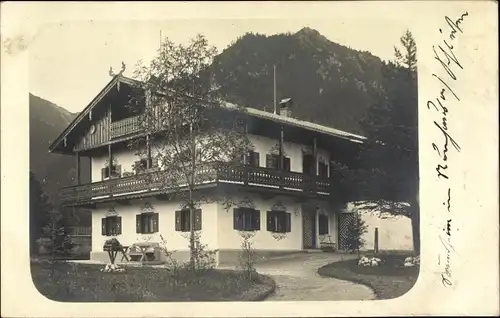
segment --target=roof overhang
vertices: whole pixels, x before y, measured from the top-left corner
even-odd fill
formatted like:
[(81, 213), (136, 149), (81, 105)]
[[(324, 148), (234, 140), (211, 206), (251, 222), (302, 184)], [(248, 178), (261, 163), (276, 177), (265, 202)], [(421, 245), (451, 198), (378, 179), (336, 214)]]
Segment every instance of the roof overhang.
[[(270, 123), (274, 123), (289, 127), (294, 127), (299, 129), (303, 129), (312, 133), (332, 137), (346, 141), (350, 143), (361, 144), (366, 140), (366, 137), (350, 133), (310, 122), (300, 120), (248, 107), (240, 107), (234, 104), (225, 101), (222, 106), (228, 110), (237, 111), (241, 109), (245, 111), (248, 116), (254, 118)], [(73, 153), (65, 148), (66, 139), (70, 134), (114, 87), (122, 83), (132, 87), (146, 87), (145, 83), (120, 75), (116, 75), (111, 80), (87, 106), (77, 116), (49, 147), (49, 152), (58, 153)]]

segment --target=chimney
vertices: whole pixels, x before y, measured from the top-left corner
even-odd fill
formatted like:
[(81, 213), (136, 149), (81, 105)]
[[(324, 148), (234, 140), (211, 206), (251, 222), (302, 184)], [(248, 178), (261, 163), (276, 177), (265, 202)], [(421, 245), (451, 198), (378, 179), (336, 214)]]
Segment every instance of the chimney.
[(284, 117), (291, 117), (291, 113), (293, 104), (293, 102), (291, 98), (284, 98), (286, 99), (282, 99), (279, 104), (280, 108), (279, 110), (279, 114)]

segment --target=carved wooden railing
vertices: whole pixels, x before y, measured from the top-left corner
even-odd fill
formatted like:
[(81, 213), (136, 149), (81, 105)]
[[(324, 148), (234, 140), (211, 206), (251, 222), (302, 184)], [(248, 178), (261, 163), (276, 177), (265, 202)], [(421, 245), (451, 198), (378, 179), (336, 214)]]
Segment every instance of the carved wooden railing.
[(135, 117), (130, 117), (119, 121), (113, 122), (111, 124), (110, 130), (111, 138), (115, 138), (124, 136), (137, 133), (140, 132), (141, 129), (139, 120), (139, 116), (133, 116)]
[[(329, 178), (267, 168), (219, 163), (206, 163), (197, 167), (197, 174), (196, 183), (200, 184), (204, 182), (228, 182), (237, 183), (245, 185), (268, 187), (312, 193), (321, 193), (330, 194), (332, 191), (332, 182)], [(106, 196), (115, 196), (142, 191), (152, 191), (168, 189), (170, 184), (171, 188), (181, 186), (187, 182), (183, 182), (183, 176), (178, 177), (166, 171), (153, 171), (131, 176), (119, 178), (114, 178), (109, 180), (88, 184), (63, 188), (62, 191), (63, 202), (74, 202), (89, 201)]]

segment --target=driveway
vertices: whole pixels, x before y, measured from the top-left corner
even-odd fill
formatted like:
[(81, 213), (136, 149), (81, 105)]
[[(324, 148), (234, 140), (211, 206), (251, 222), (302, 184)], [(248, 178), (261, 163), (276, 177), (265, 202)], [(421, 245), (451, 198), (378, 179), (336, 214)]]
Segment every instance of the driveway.
[(295, 301), (300, 300), (315, 301), (328, 300), (326, 301), (339, 300), (365, 300), (376, 299), (372, 290), (366, 286), (332, 278), (319, 276), (317, 273), (318, 268), (329, 263), (355, 257), (351, 255), (344, 255), (331, 253), (311, 252), (309, 253), (300, 253), (282, 257), (278, 259), (274, 259), (255, 265), (258, 272), (273, 277), (278, 285), (275, 293), (265, 300), (268, 301)]

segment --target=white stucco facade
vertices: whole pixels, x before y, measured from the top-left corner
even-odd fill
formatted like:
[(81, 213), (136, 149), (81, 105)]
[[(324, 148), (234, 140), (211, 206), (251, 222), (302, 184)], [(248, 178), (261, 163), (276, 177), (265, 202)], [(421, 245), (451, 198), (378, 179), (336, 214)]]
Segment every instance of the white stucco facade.
[[(152, 242), (161, 242), (160, 233), (166, 241), (168, 249), (179, 251), (185, 251), (189, 250), (189, 242), (187, 238), (188, 232), (175, 231), (175, 211), (180, 209), (180, 202), (167, 202), (148, 198), (143, 200), (133, 200), (130, 205), (122, 205), (110, 203), (100, 204), (97, 209), (92, 212), (92, 251), (102, 251), (104, 243), (107, 239), (114, 237), (118, 239), (123, 245), (129, 246), (135, 243), (147, 241)], [(203, 243), (208, 245), (208, 249), (215, 249), (219, 248), (217, 238), (217, 203), (211, 203), (201, 205), (202, 213), (202, 226), (201, 235), (203, 239)], [(159, 232), (151, 234), (144, 234), (136, 233), (136, 215), (140, 213), (146, 202), (150, 203), (153, 206), (154, 212), (159, 214), (158, 227)], [(113, 236), (106, 236), (101, 234), (101, 219), (105, 217), (112, 207), (117, 216), (121, 217), (121, 234)]]
[(381, 209), (363, 209), (363, 202), (358, 202), (357, 207), (353, 203), (349, 203), (343, 212), (352, 212), (359, 211), (361, 217), (367, 226), (367, 231), (362, 237), (365, 242), (363, 249), (366, 250), (373, 250), (375, 246), (375, 229), (378, 229), (378, 246), (379, 250), (413, 250), (413, 245), (411, 219), (405, 216), (394, 216), (387, 213)]
[[(303, 145), (289, 142), (285, 142), (284, 147), (285, 155), (290, 158), (290, 170), (293, 172), (303, 173), (303, 150), (313, 145)], [(270, 153), (271, 149), (276, 146), (278, 141), (267, 137), (255, 135), (249, 135), (249, 139), (254, 147), (254, 151), (259, 153), (259, 163), (260, 167), (266, 167), (266, 155)], [(116, 160), (117, 164), (121, 165), (121, 173), (129, 172), (133, 172), (133, 166), (135, 161), (139, 160), (139, 156), (134, 151), (127, 149), (112, 149), (113, 160)], [(105, 154), (98, 156), (91, 157), (91, 174), (92, 182), (97, 182), (102, 181), (101, 170), (102, 168), (106, 167), (106, 163), (109, 157)], [(327, 166), (329, 175), (330, 153), (324, 149), (318, 148), (318, 162), (324, 162)], [(152, 156), (154, 157), (162, 147), (160, 146), (156, 147), (152, 146)]]

